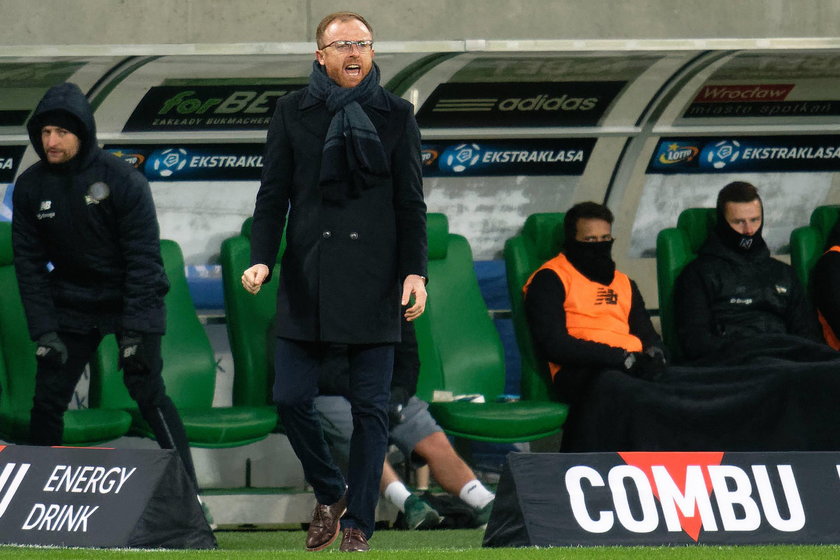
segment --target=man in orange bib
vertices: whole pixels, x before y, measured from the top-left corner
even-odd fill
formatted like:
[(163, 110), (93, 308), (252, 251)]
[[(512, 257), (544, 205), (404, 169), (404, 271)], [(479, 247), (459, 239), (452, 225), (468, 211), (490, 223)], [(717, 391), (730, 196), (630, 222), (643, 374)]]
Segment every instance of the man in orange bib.
[(663, 372), (666, 360), (661, 339), (653, 327), (642, 297), (635, 283), (625, 274), (616, 270), (611, 255), (613, 213), (605, 206), (591, 201), (574, 205), (566, 214), (564, 224), (565, 236), (564, 251), (547, 262), (530, 277), (524, 288), (526, 313), (537, 351), (548, 361), (555, 389), (560, 397), (573, 403), (587, 381), (595, 372), (606, 369), (618, 369), (636, 377), (653, 380)]

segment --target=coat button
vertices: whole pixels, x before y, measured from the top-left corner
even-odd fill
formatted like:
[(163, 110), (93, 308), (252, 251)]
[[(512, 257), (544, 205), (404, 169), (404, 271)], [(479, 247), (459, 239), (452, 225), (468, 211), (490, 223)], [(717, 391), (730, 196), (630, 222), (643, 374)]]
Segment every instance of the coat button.
[(349, 236), (351, 240), (356, 240), (359, 238), (359, 234), (356, 232), (351, 232), (349, 235)]
[(325, 231), (322, 233), (322, 237), (325, 239), (329, 239), (331, 236), (331, 232), (329, 231)]

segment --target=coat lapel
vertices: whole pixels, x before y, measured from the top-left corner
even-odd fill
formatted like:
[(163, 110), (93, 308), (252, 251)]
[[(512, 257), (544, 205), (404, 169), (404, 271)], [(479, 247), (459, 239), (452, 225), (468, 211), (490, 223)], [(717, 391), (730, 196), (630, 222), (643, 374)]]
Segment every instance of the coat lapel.
[(305, 93), (301, 98), (299, 105), (301, 123), (304, 129), (311, 133), (317, 139), (322, 143), (331, 120), (331, 117), (325, 109), (324, 104), (310, 94), (307, 88)]
[(390, 113), (390, 107), (387, 98), (383, 89), (379, 88), (376, 95), (367, 103), (365, 109), (372, 123), (381, 136), (384, 128), (388, 121)]

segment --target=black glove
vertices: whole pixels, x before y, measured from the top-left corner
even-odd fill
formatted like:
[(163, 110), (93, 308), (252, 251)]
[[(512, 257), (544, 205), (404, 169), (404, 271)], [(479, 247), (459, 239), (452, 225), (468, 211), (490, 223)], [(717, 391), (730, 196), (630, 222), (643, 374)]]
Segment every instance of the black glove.
[(143, 358), (142, 349), (143, 339), (142, 334), (134, 331), (125, 331), (119, 338), (119, 368), (130, 374), (136, 374), (148, 371), (148, 367)]
[(38, 361), (48, 366), (57, 367), (64, 365), (67, 361), (68, 357), (68, 351), (66, 346), (56, 332), (50, 332), (42, 335), (37, 342), (36, 357)]
[(657, 346), (650, 346), (642, 352), (634, 354), (636, 358), (632, 371), (628, 370), (629, 373), (639, 378), (650, 381), (656, 381), (661, 377), (667, 364), (667, 360), (663, 350)]
[(652, 364), (656, 367), (663, 369), (667, 366), (667, 359), (664, 351), (661, 347), (652, 345), (644, 350), (644, 354), (649, 357)]
[(404, 409), (409, 397), (404, 387), (392, 387), (390, 397), (388, 408), (388, 414), (391, 427), (394, 426), (405, 420)]

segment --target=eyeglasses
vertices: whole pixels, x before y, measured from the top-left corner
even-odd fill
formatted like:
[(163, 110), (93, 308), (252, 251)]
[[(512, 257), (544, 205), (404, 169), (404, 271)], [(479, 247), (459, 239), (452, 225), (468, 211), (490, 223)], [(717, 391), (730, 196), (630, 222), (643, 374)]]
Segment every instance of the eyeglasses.
[(321, 50), (331, 47), (334, 47), (338, 52), (345, 53), (351, 52), (353, 46), (357, 46), (360, 52), (367, 52), (373, 47), (373, 41), (369, 40), (358, 41), (348, 40), (336, 40), (324, 46)]

